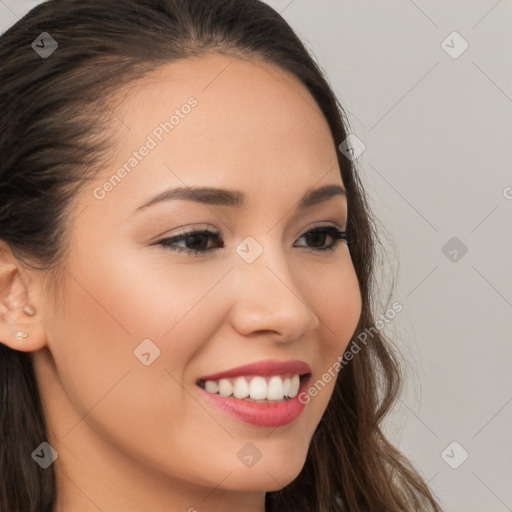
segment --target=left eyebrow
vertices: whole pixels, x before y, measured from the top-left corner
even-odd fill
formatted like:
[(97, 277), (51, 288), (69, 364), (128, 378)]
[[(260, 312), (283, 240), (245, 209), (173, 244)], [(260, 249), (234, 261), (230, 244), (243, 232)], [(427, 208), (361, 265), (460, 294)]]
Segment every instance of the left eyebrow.
[[(172, 189), (166, 190), (154, 197), (144, 204), (138, 207), (135, 211), (139, 211), (159, 202), (171, 200), (188, 200), (206, 204), (226, 206), (239, 209), (243, 207), (245, 203), (245, 194), (241, 191), (210, 187), (193, 187), (179, 187)], [(319, 188), (308, 191), (301, 199), (297, 208), (300, 211), (328, 200), (339, 195), (346, 197), (346, 190), (337, 184), (329, 184)]]

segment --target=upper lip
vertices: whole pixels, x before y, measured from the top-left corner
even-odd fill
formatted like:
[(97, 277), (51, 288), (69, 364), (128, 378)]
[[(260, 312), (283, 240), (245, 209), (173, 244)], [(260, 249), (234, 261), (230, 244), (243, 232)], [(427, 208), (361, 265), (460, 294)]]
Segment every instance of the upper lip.
[(199, 378), (205, 381), (210, 380), (218, 380), (222, 378), (236, 377), (246, 375), (276, 375), (288, 373), (292, 373), (301, 375), (304, 374), (311, 373), (311, 368), (309, 364), (300, 360), (290, 360), (286, 361), (272, 360), (265, 360), (252, 363), (216, 373), (203, 376)]

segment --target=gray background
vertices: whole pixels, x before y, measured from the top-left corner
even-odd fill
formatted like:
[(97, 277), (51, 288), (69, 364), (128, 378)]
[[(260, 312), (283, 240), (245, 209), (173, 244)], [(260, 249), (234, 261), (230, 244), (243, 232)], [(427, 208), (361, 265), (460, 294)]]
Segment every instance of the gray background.
[[(356, 162), (380, 225), (385, 250), (382, 260), (385, 270), (380, 273), (382, 296), (376, 307), (377, 316), (398, 300), (404, 308), (384, 330), (397, 344), (406, 362), (406, 388), (385, 426), (386, 432), (416, 465), (448, 512), (512, 512), (512, 434), (512, 375), (509, 368), (512, 358), (512, 275), (510, 271), (512, 190), (511, 157), (512, 136), (512, 60), (511, 1), (378, 1), (268, 0), (296, 30), (319, 61), (347, 113), (350, 129), (367, 147)], [(0, 0), (0, 32), (14, 23), (39, 1)], [(448, 36), (456, 30), (470, 46), (456, 59), (447, 54), (461, 48), (461, 41)], [(387, 298), (394, 275), (396, 282), (388, 303)], [(459, 239), (443, 249), (452, 237)]]

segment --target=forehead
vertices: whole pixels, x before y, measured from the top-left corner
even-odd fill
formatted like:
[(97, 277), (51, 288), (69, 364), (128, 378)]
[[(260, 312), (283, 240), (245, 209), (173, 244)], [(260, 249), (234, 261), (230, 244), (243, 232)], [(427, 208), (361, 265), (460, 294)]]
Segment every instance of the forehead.
[[(335, 147), (326, 120), (306, 87), (292, 74), (272, 64), (259, 60), (248, 61), (216, 54), (209, 54), (201, 57), (168, 63), (123, 90), (122, 98), (114, 112), (113, 131), (113, 165), (99, 176), (98, 183), (105, 183), (119, 168), (125, 168), (123, 179), (109, 195), (114, 196), (122, 186), (124, 196), (143, 197), (162, 187), (200, 185), (222, 186), (247, 190), (247, 195), (263, 193), (269, 188), (297, 186), (297, 194), (302, 195), (305, 188), (313, 187), (321, 178), (337, 177), (341, 185)], [(152, 147), (143, 157), (133, 155), (144, 145)]]

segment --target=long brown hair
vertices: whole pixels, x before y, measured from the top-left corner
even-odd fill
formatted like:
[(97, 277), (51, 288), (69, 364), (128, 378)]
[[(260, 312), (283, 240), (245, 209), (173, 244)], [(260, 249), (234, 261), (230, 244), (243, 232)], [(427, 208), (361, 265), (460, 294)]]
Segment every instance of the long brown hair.
[[(214, 52), (245, 59), (262, 58), (295, 75), (306, 86), (326, 118), (336, 147), (347, 138), (346, 115), (316, 63), (287, 22), (273, 8), (258, 0), (49, 0), (34, 8), (0, 37), (0, 110), (2, 114), (0, 141), (0, 237), (7, 242), (15, 255), (34, 268), (50, 271), (49, 288), (58, 289), (59, 270), (66, 252), (72, 201), (78, 191), (108, 162), (112, 138), (108, 131), (116, 90), (168, 62)], [(382, 433), (380, 424), (398, 396), (401, 379), (400, 367), (388, 340), (375, 327), (370, 341), (339, 372), (331, 400), (313, 436), (304, 467), (296, 479), (281, 490), (266, 493), (267, 512), (441, 511), (424, 480)], [(29, 455), (48, 435), (30, 354), (0, 345), (0, 511), (5, 512), (54, 512), (57, 491), (53, 465), (43, 471)], [(375, 326), (372, 305), (377, 242), (376, 226), (354, 164), (337, 151), (342, 178), (347, 191), (349, 215), (350, 253), (359, 282), (363, 304), (361, 318), (345, 354), (354, 349), (358, 335)], [(58, 49), (44, 59), (30, 45), (44, 30), (58, 42)]]

